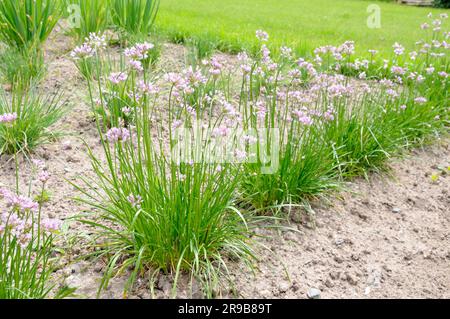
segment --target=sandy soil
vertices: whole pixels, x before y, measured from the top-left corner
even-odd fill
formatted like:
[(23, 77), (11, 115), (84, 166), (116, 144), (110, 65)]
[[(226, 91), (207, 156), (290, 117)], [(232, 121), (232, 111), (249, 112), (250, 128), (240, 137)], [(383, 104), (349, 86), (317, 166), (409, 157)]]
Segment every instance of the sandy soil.
[[(448, 142), (441, 141), (441, 145), (415, 151), (406, 159), (392, 163), (392, 176), (372, 176), (370, 181), (361, 180), (348, 184), (348, 191), (325, 207), (315, 207), (315, 228), (295, 217), (291, 226), (298, 227), (298, 232), (289, 232), (279, 235), (262, 231), (268, 237), (263, 243), (272, 250), (261, 250), (260, 273), (254, 278), (246, 276), (236, 278), (242, 297), (281, 298), (306, 298), (310, 289), (320, 289), (322, 298), (450, 298), (450, 173), (447, 169), (450, 163), (450, 148)], [(437, 182), (432, 181), (432, 174), (441, 174)], [(285, 269), (290, 277), (283, 276)]]
[[(404, 160), (392, 162), (392, 176), (371, 176), (370, 181), (358, 180), (348, 185), (348, 191), (326, 204), (314, 204), (315, 217), (307, 219), (293, 213), (291, 223), (287, 225), (297, 231), (272, 231), (262, 228), (256, 232), (265, 238), (257, 240), (267, 248), (259, 248), (260, 261), (255, 276), (238, 263), (232, 265), (236, 295), (225, 292), (222, 297), (267, 298), (306, 298), (312, 288), (320, 289), (322, 298), (450, 298), (450, 173), (447, 169), (450, 165), (450, 145), (444, 139), (435, 146), (413, 152)], [(101, 155), (100, 143), (89, 109), (85, 84), (67, 55), (73, 47), (70, 38), (57, 31), (47, 45), (48, 75), (42, 86), (47, 93), (63, 90), (71, 111), (57, 126), (69, 134), (53, 144), (40, 147), (32, 157), (45, 160), (52, 178), (48, 185), (52, 195), (50, 203), (46, 205), (45, 214), (65, 220), (68, 229), (63, 245), (66, 255), (54, 277), (60, 282), (77, 288), (78, 297), (95, 297), (104, 266), (101, 261), (78, 260), (85, 252), (91, 231), (70, 218), (87, 209), (73, 199), (80, 194), (68, 182), (79, 182), (79, 175), (93, 176), (84, 142)], [(176, 70), (184, 64), (185, 48), (165, 43), (161, 64), (167, 69)], [(147, 288), (147, 283), (142, 279), (131, 298), (169, 297), (171, 280), (161, 275), (153, 296)], [(14, 164), (4, 156), (0, 161), (0, 185), (13, 185)], [(127, 279), (126, 274), (112, 281), (111, 286), (101, 297), (105, 298), (123, 298), (122, 289)], [(25, 181), (29, 175), (29, 164), (21, 161), (21, 175)], [(202, 297), (200, 287), (193, 287), (192, 297)], [(178, 297), (189, 297), (188, 289), (181, 288)], [(431, 174), (441, 174), (437, 182), (432, 181)], [(76, 239), (70, 239), (71, 235), (77, 235)]]

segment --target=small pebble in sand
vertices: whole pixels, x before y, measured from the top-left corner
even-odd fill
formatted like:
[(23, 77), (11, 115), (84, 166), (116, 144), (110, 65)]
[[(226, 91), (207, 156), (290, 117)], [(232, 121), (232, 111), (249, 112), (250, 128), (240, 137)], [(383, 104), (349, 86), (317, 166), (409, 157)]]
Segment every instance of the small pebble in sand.
[(285, 282), (281, 282), (279, 286), (279, 289), (280, 293), (284, 293), (288, 291), (289, 289), (290, 291), (291, 285), (289, 283)]
[(62, 144), (62, 149), (65, 150), (71, 150), (72, 148), (71, 142), (69, 141), (64, 141)]
[(320, 299), (321, 297), (321, 292), (320, 290), (315, 288), (310, 288), (312, 289), (309, 289), (307, 293), (307, 297), (310, 299)]
[(402, 211), (401, 210), (400, 208), (393, 208), (392, 211), (393, 213), (398, 214)]

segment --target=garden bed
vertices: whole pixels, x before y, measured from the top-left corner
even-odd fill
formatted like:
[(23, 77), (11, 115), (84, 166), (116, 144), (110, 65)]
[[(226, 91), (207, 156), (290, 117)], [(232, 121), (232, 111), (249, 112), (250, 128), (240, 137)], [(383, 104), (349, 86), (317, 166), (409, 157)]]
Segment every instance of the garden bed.
[[(450, 149), (446, 140), (442, 140), (439, 145), (405, 155), (407, 159), (391, 162), (392, 175), (371, 176), (368, 180), (357, 180), (346, 185), (348, 190), (329, 202), (313, 201), (314, 216), (304, 216), (294, 207), (289, 223), (280, 222), (290, 230), (271, 231), (260, 227), (255, 233), (264, 237), (256, 240), (263, 246), (258, 249), (257, 276), (253, 276), (238, 262), (231, 262), (232, 276), (236, 284), (235, 289), (219, 292), (217, 296), (252, 298), (306, 298), (309, 290), (313, 288), (320, 289), (324, 298), (398, 298), (423, 297), (448, 298), (450, 277), (447, 269), (450, 253), (450, 238), (447, 232), (450, 225), (449, 176), (444, 174), (436, 183), (431, 180), (431, 175), (445, 170), (450, 164)], [(63, 260), (53, 278), (60, 284), (76, 288), (78, 297), (95, 298), (105, 267), (104, 261), (79, 260), (89, 252), (90, 229), (72, 218), (86, 209), (73, 199), (80, 195), (67, 181), (76, 183), (81, 175), (95, 177), (84, 143), (90, 146), (93, 152), (100, 155), (102, 150), (89, 105), (86, 86), (68, 55), (72, 47), (72, 40), (57, 30), (47, 44), (48, 75), (41, 88), (48, 92), (63, 91), (72, 111), (58, 124), (68, 134), (60, 140), (37, 149), (33, 157), (44, 160), (52, 177), (48, 184), (52, 199), (44, 206), (47, 217), (65, 220), (67, 230), (61, 243), (64, 248)], [(152, 295), (145, 280), (139, 280), (135, 289), (129, 294), (130, 298), (170, 297), (173, 277), (160, 274)], [(158, 67), (167, 71), (180, 71), (184, 65), (186, 49), (181, 45), (164, 44), (162, 58)], [(110, 287), (101, 296), (107, 298), (122, 298), (128, 272), (111, 281)], [(4, 156), (1, 161), (2, 172), (0, 185), (14, 186), (14, 162)], [(199, 284), (190, 287), (188, 278), (182, 278), (178, 290), (178, 297), (203, 297)], [(30, 165), (21, 161), (21, 180), (27, 180)], [(231, 63), (236, 63), (236, 57), (220, 55)]]
[[(5, 91), (0, 102), (0, 298), (233, 298), (374, 298), (449, 297), (450, 221), (450, 163), (448, 89), (448, 49), (447, 14), (429, 15), (429, 22), (421, 24), (422, 36), (433, 41), (418, 41), (414, 52), (397, 42), (392, 44), (390, 61), (374, 49), (367, 60), (356, 54), (354, 41), (319, 47), (305, 56), (288, 47), (278, 47), (264, 30), (256, 30), (255, 45), (235, 56), (217, 52), (208, 38), (191, 38), (184, 46), (168, 43), (150, 32), (156, 8), (154, 1), (125, 1), (130, 8), (150, 2), (147, 10), (121, 11), (122, 0), (107, 3), (80, 0), (88, 17), (98, 8), (94, 34), (82, 29), (70, 29), (68, 21), (32, 15), (48, 23), (38, 35), (29, 30), (30, 38), (17, 37), (13, 18), (2, 31), (2, 70)], [(62, 13), (60, 4), (42, 0), (32, 5), (45, 6), (56, 15)], [(13, 1), (7, 0), (0, 12), (19, 15)], [(138, 23), (140, 12), (148, 14), (146, 26)]]

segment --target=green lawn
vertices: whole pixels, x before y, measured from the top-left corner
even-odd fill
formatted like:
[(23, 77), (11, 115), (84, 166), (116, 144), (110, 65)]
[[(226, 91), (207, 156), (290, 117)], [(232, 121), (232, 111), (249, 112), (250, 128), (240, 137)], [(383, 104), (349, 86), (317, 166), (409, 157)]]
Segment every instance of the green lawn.
[[(393, 3), (359, 0), (181, 0), (161, 0), (161, 5), (157, 25), (161, 32), (168, 34), (173, 40), (179, 40), (194, 36), (208, 37), (215, 40), (220, 40), (220, 50), (236, 51), (243, 47), (250, 47), (255, 44), (254, 36), (256, 29), (263, 29), (270, 33), (272, 42), (277, 45), (284, 43), (295, 47), (298, 52), (305, 53), (320, 45), (331, 44), (339, 44), (346, 40), (356, 40), (358, 52), (377, 49), (386, 54), (391, 52), (392, 44), (397, 41), (403, 44), (408, 48), (413, 48), (415, 41), (421, 37), (422, 32), (419, 27), (421, 23), (425, 21), (429, 12), (437, 13), (450, 11), (425, 8), (409, 7)], [(373, 3), (378, 4), (381, 8), (381, 29), (369, 29), (366, 22), (369, 15), (366, 8)]]

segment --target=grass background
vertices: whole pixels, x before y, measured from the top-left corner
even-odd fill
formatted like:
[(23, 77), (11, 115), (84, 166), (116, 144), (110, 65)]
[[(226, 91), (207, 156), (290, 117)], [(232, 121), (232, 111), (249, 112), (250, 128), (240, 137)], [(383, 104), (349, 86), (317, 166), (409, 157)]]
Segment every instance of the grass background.
[[(332, 44), (336, 45), (348, 40), (356, 41), (358, 53), (363, 54), (369, 49), (378, 49), (385, 57), (392, 53), (392, 44), (397, 41), (412, 50), (415, 43), (423, 34), (419, 27), (426, 19), (429, 12), (436, 14), (450, 11), (441, 9), (412, 7), (385, 1), (355, 0), (199, 0), (161, 0), (160, 12), (157, 21), (157, 28), (176, 42), (181, 42), (185, 39), (193, 36), (215, 41), (220, 50), (233, 52), (240, 51), (242, 47), (251, 48), (256, 44), (254, 34), (257, 29), (262, 29), (270, 33), (273, 45), (287, 44), (295, 48), (298, 53), (307, 54), (320, 45)], [(381, 9), (381, 29), (371, 29), (367, 27), (367, 7), (371, 4), (378, 4)]]

